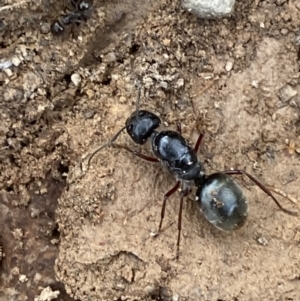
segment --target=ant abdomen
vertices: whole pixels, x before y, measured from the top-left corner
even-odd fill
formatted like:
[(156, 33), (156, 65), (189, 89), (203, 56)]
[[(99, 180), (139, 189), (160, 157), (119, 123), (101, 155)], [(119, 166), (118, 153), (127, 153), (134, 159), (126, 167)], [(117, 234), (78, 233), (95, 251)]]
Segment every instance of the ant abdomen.
[(222, 230), (228, 231), (237, 229), (243, 226), (246, 220), (248, 213), (248, 207), (246, 198), (238, 184), (229, 176), (223, 173), (215, 173), (204, 178), (202, 185), (199, 186), (196, 193), (196, 199), (205, 218), (216, 227)]

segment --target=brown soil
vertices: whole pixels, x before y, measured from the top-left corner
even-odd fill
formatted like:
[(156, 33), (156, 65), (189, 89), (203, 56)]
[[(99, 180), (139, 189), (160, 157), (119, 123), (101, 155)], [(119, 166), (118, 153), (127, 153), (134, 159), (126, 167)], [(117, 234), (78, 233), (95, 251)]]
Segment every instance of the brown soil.
[[(184, 204), (182, 236), (179, 259), (175, 259), (179, 202), (178, 192), (169, 200), (161, 233), (153, 238), (158, 227), (163, 196), (176, 182), (159, 164), (151, 164), (117, 148), (105, 148), (93, 158), (89, 169), (86, 164), (88, 156), (98, 146), (106, 142), (123, 126), (128, 116), (134, 111), (137, 97), (136, 80), (142, 83), (141, 108), (158, 113), (167, 129), (175, 129), (178, 121), (182, 124), (183, 136), (194, 144), (200, 131), (206, 134), (198, 155), (207, 173), (233, 168), (244, 169), (264, 182), (299, 198), (300, 107), (300, 6), (298, 1), (237, 1), (235, 16), (217, 21), (199, 20), (181, 9), (179, 1), (149, 1), (126, 0), (121, 3), (98, 0), (95, 5), (91, 19), (77, 27), (68, 28), (62, 37), (53, 37), (49, 30), (51, 22), (62, 11), (62, 6), (46, 2), (0, 15), (0, 58), (10, 60), (17, 55), (21, 65), (12, 68), (12, 74), (0, 70), (0, 171), (0, 209), (1, 241), (5, 255), (1, 262), (0, 300), (32, 300), (47, 286), (61, 292), (56, 300), (187, 300), (300, 300), (300, 217), (293, 217), (280, 211), (274, 202), (247, 179), (237, 178), (249, 201), (250, 213), (246, 225), (238, 231), (226, 233), (216, 229), (205, 220), (194, 201), (195, 189)], [(122, 134), (117, 142), (138, 149), (126, 134)], [(279, 197), (280, 204), (292, 210), (299, 211), (299, 206)], [(149, 154), (149, 146), (144, 146), (141, 152)], [(75, 76), (81, 80), (77, 87), (73, 82)], [(226, 70), (228, 62), (233, 63), (232, 70)]]

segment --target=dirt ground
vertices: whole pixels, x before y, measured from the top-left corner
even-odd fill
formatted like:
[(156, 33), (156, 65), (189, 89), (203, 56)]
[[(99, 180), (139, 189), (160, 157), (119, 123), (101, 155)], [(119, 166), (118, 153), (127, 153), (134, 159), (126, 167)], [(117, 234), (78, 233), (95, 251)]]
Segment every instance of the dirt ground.
[[(49, 26), (63, 11), (63, 3), (39, 0), (27, 7), (1, 11), (6, 2), (0, 1), (0, 68), (7, 60), (16, 63), (9, 70), (0, 70), (0, 217), (1, 233), (0, 240), (4, 254), (0, 264), (0, 300), (34, 300), (46, 286), (61, 292), (56, 300), (201, 300), (224, 301), (263, 300), (300, 300), (300, 219), (281, 212), (273, 201), (247, 179), (236, 177), (249, 201), (249, 217), (244, 227), (234, 232), (221, 232), (207, 222), (194, 201), (195, 188), (184, 204), (180, 256), (176, 259), (177, 220), (179, 205), (179, 192), (168, 201), (162, 232), (153, 238), (158, 227), (163, 196), (176, 182), (159, 164), (148, 163), (120, 149), (108, 147), (96, 155), (88, 168), (87, 159), (94, 149), (106, 142), (124, 125), (127, 118), (135, 109), (138, 80), (142, 85), (141, 107), (158, 114), (163, 121), (163, 128), (176, 129), (176, 122), (181, 122), (184, 136), (193, 144), (200, 132), (206, 133), (198, 155), (208, 174), (231, 168), (245, 169), (266, 184), (274, 186), (299, 199), (300, 107), (300, 5), (298, 0), (237, 1), (234, 17), (221, 20), (200, 20), (181, 9), (179, 1), (136, 0), (114, 1), (95, 0), (91, 19), (79, 26), (69, 26), (61, 37), (53, 37)], [(299, 205), (277, 196), (283, 207), (300, 212)], [(119, 137), (118, 143), (138, 149), (125, 133)], [(142, 153), (150, 153), (147, 145), (141, 148)]]

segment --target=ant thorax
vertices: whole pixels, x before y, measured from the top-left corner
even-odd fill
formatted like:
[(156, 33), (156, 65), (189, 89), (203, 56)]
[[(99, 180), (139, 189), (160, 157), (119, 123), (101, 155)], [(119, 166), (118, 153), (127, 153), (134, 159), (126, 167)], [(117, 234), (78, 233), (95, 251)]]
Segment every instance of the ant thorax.
[(155, 157), (162, 161), (164, 165), (169, 172), (174, 175), (176, 179), (184, 181), (193, 181), (197, 177), (198, 177), (202, 169), (201, 165), (193, 148), (192, 149), (186, 139), (179, 133), (174, 131), (169, 130), (167, 131), (159, 131), (161, 132), (154, 131), (151, 136), (151, 144), (153, 153)]

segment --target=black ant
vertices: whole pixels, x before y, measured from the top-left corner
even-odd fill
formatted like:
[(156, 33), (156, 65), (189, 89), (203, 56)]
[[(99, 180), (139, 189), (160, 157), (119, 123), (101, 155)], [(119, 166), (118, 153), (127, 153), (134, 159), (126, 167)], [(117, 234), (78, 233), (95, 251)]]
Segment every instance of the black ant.
[(91, 0), (69, 0), (69, 4), (68, 7), (69, 13), (60, 16), (51, 26), (51, 31), (53, 35), (58, 35), (62, 34), (65, 30), (65, 27), (74, 24), (78, 25), (82, 23), (84, 21), (86, 21), (91, 17), (93, 5), (93, 1)]
[[(103, 145), (91, 154), (88, 160), (88, 167), (94, 155), (106, 146), (116, 146), (122, 148), (147, 161), (152, 162), (161, 162), (170, 173), (176, 178), (177, 182), (175, 186), (165, 194), (163, 201), (161, 212), (161, 216), (158, 233), (161, 229), (165, 213), (166, 203), (169, 197), (175, 193), (181, 184), (180, 195), (180, 202), (178, 220), (177, 255), (179, 254), (179, 250), (182, 218), (183, 200), (191, 191), (193, 182), (197, 187), (196, 198), (200, 208), (206, 219), (216, 227), (222, 230), (234, 230), (243, 226), (246, 220), (248, 213), (248, 204), (243, 192), (237, 183), (229, 175), (245, 175), (269, 196), (270, 196), (282, 212), (292, 215), (298, 214), (283, 208), (268, 188), (250, 174), (243, 170), (228, 170), (211, 174), (207, 176), (204, 172), (202, 165), (199, 161), (196, 154), (199, 148), (204, 135), (201, 132), (193, 149), (181, 134), (181, 125), (177, 123), (177, 132), (169, 130), (159, 132), (156, 129), (160, 126), (161, 122), (160, 118), (153, 113), (145, 110), (139, 110), (140, 94), (141, 94), (140, 88), (136, 105), (136, 109), (127, 120), (125, 126), (119, 130), (109, 142)], [(126, 129), (129, 135), (136, 144), (143, 145), (150, 137), (151, 141), (152, 151), (155, 157), (146, 156), (125, 146), (114, 144), (118, 136)]]

